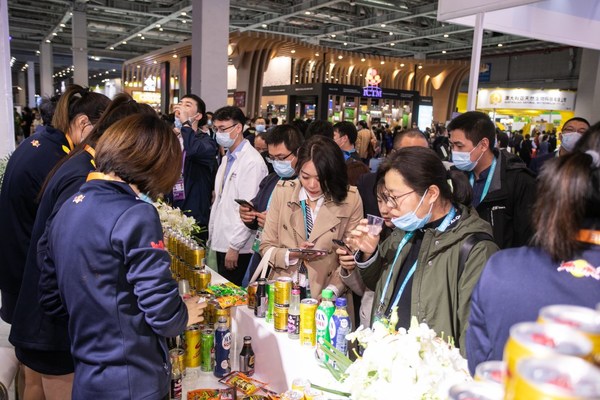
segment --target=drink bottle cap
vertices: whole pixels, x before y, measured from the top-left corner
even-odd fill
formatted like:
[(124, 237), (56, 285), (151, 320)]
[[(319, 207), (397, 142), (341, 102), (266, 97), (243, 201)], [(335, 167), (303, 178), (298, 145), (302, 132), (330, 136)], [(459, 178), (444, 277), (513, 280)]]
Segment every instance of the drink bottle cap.
[(322, 298), (325, 299), (331, 299), (333, 296), (333, 291), (330, 289), (324, 289), (322, 292)]
[(298, 289), (294, 288), (293, 290), (292, 288), (292, 295), (300, 295), (300, 289)]
[(218, 323), (221, 323), (226, 324), (227, 322), (227, 318), (222, 316), (218, 318)]
[(251, 336), (245, 336), (244, 339), (245, 343), (247, 341), (251, 341)]
[(344, 297), (340, 297), (336, 299), (335, 304), (338, 307), (346, 307), (347, 305), (347, 299)]

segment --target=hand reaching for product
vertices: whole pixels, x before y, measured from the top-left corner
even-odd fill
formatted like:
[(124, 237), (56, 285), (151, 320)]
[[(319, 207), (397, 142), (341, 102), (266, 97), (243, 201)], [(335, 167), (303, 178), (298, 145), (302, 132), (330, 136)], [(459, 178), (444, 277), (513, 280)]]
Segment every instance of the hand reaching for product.
[(188, 311), (188, 326), (204, 321), (203, 313), (207, 305), (206, 301), (204, 299), (200, 300), (199, 296), (194, 296), (183, 300), (186, 306)]

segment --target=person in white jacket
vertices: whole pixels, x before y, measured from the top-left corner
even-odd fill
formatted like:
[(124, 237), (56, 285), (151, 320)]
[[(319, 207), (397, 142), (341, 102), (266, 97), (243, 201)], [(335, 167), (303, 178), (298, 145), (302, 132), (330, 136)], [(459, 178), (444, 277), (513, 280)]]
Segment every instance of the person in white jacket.
[(241, 285), (245, 273), (252, 254), (252, 246), (254, 238), (253, 231), (246, 227), (239, 216), (239, 206), (235, 199), (249, 200), (253, 199), (258, 191), (260, 182), (268, 173), (266, 165), (261, 155), (243, 136), (243, 131), (246, 118), (242, 111), (237, 107), (227, 106), (221, 108), (214, 113), (213, 122), (217, 142), (227, 150), (217, 171), (214, 190), (215, 194), (215, 199), (212, 206), (209, 224), (209, 246), (216, 254), (218, 272), (233, 283)]

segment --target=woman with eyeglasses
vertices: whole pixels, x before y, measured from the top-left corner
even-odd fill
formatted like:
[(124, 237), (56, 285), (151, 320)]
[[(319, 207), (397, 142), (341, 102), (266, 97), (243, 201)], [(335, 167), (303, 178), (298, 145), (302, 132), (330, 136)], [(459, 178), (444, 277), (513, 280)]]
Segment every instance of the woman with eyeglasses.
[(412, 316), (427, 324), (439, 334), (452, 337), (464, 356), (465, 350), (464, 343), (471, 293), (488, 258), (498, 249), (491, 236), (491, 229), (488, 223), (480, 219), (470, 204), (472, 192), (468, 181), (460, 171), (448, 172), (436, 154), (430, 149), (418, 147), (401, 148), (382, 164), (378, 171), (378, 181), (384, 179), (385, 191), (380, 195), (389, 207), (390, 222), (396, 227), (389, 237), (379, 244), (379, 235), (370, 234), (366, 219), (361, 220), (348, 241), (358, 251), (355, 257), (360, 274), (366, 286), (375, 292), (371, 321), (379, 319), (392, 319), (392, 313), (397, 313), (398, 320), (397, 327), (408, 328)]
[(343, 153), (337, 144), (328, 137), (317, 135), (308, 139), (299, 149), (295, 169), (298, 179), (279, 181), (273, 193), (270, 208), (267, 214), (260, 249), (262, 256), (271, 248), (269, 278), (273, 279), (282, 276), (290, 276), (301, 288), (302, 297), (320, 298), (323, 289), (332, 289), (337, 297), (345, 292), (346, 288), (339, 274), (339, 264), (332, 239), (338, 240), (348, 236), (352, 228), (356, 226), (362, 217), (362, 202), (355, 186), (349, 186)]

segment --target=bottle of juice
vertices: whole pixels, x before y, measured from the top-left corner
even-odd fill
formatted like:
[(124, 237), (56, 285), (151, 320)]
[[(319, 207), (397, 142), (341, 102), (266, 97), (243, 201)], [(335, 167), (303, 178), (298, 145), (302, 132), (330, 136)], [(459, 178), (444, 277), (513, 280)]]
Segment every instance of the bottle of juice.
[(346, 335), (350, 333), (352, 329), (349, 315), (346, 308), (347, 306), (347, 302), (346, 298), (341, 297), (336, 300), (335, 304), (336, 308), (334, 313), (330, 320), (329, 327), (329, 331), (332, 345), (337, 349), (346, 355), (348, 351), (348, 342), (346, 339)]
[[(329, 322), (335, 311), (335, 307), (332, 301), (333, 291), (329, 289), (324, 289), (321, 295), (322, 299), (320, 304), (317, 308), (315, 317), (316, 323), (316, 335), (317, 343), (331, 342), (331, 339), (329, 331)], [(317, 354), (320, 360), (324, 362), (328, 362), (328, 357), (321, 351), (317, 349)]]

